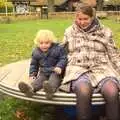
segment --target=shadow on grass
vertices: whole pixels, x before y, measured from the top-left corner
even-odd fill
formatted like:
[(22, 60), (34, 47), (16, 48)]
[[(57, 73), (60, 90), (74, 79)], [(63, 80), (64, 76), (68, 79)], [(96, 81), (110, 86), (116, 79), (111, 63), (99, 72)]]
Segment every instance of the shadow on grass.
[(11, 97), (8, 96), (1, 93), (0, 96), (1, 100), (0, 98), (0, 120), (67, 120), (67, 116), (65, 116), (60, 106), (56, 106), (44, 104), (37, 103), (23, 100), (18, 99)]
[[(59, 106), (43, 104), (22, 100), (11, 97), (8, 96), (1, 93), (0, 94), (0, 120), (76, 120), (76, 108), (73, 106), (67, 107), (69, 106)], [(98, 107), (94, 107), (93, 110), (94, 116), (92, 120), (106, 120), (101, 118), (98, 116), (104, 115), (104, 106), (96, 106)]]

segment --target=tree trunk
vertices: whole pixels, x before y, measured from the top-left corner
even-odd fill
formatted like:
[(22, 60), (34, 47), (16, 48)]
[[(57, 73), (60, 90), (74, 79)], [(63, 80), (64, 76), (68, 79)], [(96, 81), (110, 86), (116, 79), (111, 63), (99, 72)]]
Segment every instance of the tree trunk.
[(104, 0), (97, 0), (97, 9), (98, 11), (102, 11), (103, 10), (103, 6)]
[(7, 17), (8, 15), (8, 9), (7, 2), (6, 0), (5, 7), (5, 11)]
[(48, 8), (49, 12), (54, 12), (54, 0), (48, 0)]

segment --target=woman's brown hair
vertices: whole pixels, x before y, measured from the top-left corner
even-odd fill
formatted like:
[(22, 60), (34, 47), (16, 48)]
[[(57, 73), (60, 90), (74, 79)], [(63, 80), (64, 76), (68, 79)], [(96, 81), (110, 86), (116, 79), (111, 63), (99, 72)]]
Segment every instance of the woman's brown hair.
[(77, 13), (78, 12), (82, 12), (82, 13), (87, 15), (91, 17), (93, 17), (95, 14), (95, 12), (93, 8), (87, 4), (85, 3), (80, 3), (78, 4), (77, 4), (75, 9)]

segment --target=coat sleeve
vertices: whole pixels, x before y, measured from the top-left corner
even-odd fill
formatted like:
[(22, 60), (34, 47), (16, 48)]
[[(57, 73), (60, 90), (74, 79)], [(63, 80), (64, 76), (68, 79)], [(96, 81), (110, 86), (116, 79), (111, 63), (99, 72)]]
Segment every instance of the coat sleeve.
[[(114, 41), (113, 38), (112, 32), (111, 32), (107, 35), (107, 39), (109, 39), (109, 41), (106, 47), (107, 49), (107, 51), (109, 59), (111, 62), (113, 66), (116, 71), (120, 72), (120, 51), (116, 46)], [(108, 37), (108, 35), (109, 35), (109, 36)]]
[(39, 68), (39, 62), (38, 57), (36, 53), (38, 51), (34, 50), (33, 49), (32, 56), (30, 64), (29, 72), (29, 76), (37, 76), (37, 75)]
[[(106, 45), (107, 52), (109, 56), (110, 59), (116, 59), (114, 58), (118, 56), (118, 55), (117, 51), (118, 52), (117, 46), (116, 48), (115, 41), (113, 39), (113, 35), (111, 30), (109, 30), (106, 34), (105, 39), (109, 39), (106, 41), (108, 41)], [(106, 31), (107, 31), (107, 30), (106, 29)]]
[(64, 35), (63, 39), (63, 43), (66, 43), (68, 40), (67, 30), (66, 29)]
[(57, 65), (56, 63), (56, 67), (60, 67), (63, 71), (64, 70), (67, 64), (67, 55), (64, 48), (60, 46), (59, 52), (59, 56), (58, 60), (59, 58)]
[(65, 30), (64, 36), (61, 44), (60, 44), (64, 49), (67, 55), (69, 52), (69, 47), (70, 49), (69, 45), (70, 45), (68, 40), (69, 36), (70, 34), (71, 36), (71, 25), (69, 28)]

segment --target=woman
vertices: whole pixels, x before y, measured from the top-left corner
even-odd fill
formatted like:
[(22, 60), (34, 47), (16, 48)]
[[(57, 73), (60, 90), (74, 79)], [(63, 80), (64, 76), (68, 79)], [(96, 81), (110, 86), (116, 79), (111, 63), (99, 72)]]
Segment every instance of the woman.
[(71, 26), (66, 29), (64, 37), (64, 41), (68, 43), (68, 51), (69, 49), (68, 57), (68, 61), (69, 61), (66, 69), (66, 73), (61, 86), (60, 89), (67, 92), (73, 92), (76, 94), (77, 98), (77, 116), (78, 120), (92, 120), (91, 107), (91, 97), (93, 92), (100, 92), (103, 96), (106, 102), (106, 115), (108, 120), (119, 120), (119, 87), (120, 69), (120, 62), (118, 52), (116, 48), (112, 39), (112, 33), (110, 29), (103, 26), (102, 26), (96, 18), (94, 9), (86, 4), (79, 4), (76, 8), (76, 15), (75, 22)]

